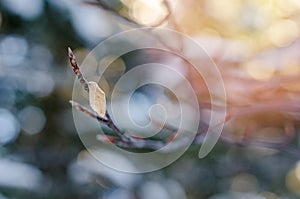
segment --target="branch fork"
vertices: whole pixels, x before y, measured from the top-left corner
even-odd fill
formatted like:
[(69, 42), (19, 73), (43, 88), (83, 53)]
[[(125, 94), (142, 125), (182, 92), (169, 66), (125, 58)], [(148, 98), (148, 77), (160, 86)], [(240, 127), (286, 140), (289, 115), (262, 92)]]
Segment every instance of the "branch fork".
[[(72, 100), (69, 100), (70, 104), (76, 109), (91, 117), (95, 119), (100, 123), (105, 125), (114, 131), (118, 137), (119, 138), (117, 138), (106, 136), (106, 139), (102, 136), (98, 136), (99, 139), (103, 141), (109, 141), (114, 143), (120, 146), (129, 148), (143, 148), (158, 149), (164, 146), (166, 142), (160, 141), (156, 141), (143, 139), (139, 139), (132, 136), (130, 136), (126, 134), (115, 124), (107, 110), (106, 110), (104, 118), (97, 113), (97, 111), (91, 111), (91, 110), (76, 102)], [(89, 83), (84, 76), (81, 71), (74, 54), (70, 48), (68, 48), (68, 52), (70, 63), (75, 74), (82, 85), (85, 91), (89, 93), (91, 92), (90, 90)]]

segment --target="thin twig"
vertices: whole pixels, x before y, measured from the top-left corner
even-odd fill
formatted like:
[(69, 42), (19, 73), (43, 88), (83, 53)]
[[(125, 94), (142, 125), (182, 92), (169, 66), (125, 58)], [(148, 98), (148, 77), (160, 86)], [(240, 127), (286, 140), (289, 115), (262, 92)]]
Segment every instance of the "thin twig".
[[(144, 148), (157, 149), (163, 146), (165, 143), (161, 141), (157, 142), (153, 140), (138, 139), (131, 136), (126, 135), (113, 121), (107, 110), (105, 115), (106, 119), (100, 116), (95, 112), (90, 111), (89, 109), (85, 107), (74, 101), (70, 100), (71, 105), (78, 110), (95, 119), (99, 122), (105, 125), (111, 129), (118, 135), (121, 140), (115, 139), (114, 143), (115, 143), (119, 146), (125, 147), (125, 146), (129, 147), (138, 148)], [(80, 70), (80, 68), (77, 62), (74, 54), (70, 48), (68, 48), (68, 52), (71, 65), (74, 72), (87, 92), (89, 92), (88, 85), (87, 81), (83, 75)], [(110, 139), (111, 142), (114, 139)]]
[(106, 115), (108, 122), (107, 126), (116, 132), (120, 137), (123, 141), (127, 142), (131, 142), (132, 140), (132, 138), (128, 136), (122, 131), (117, 127), (111, 118), (108, 112), (106, 110)]
[(90, 110), (85, 107), (74, 101), (71, 100), (69, 101), (73, 107), (82, 112), (95, 119), (99, 122), (106, 125), (107, 126), (116, 132), (120, 138), (124, 141), (130, 141), (130, 138), (121, 131), (113, 122), (110, 117), (108, 113), (106, 115), (107, 119), (101, 117), (95, 112), (90, 111)]
[(119, 139), (114, 137), (106, 136), (105, 137), (100, 135), (97, 136), (97, 139), (103, 141), (108, 141), (114, 143), (119, 146), (121, 147), (132, 148), (147, 148), (151, 149), (156, 150), (164, 146), (165, 142), (157, 140), (153, 140), (147, 139), (149, 140), (143, 139), (139, 139), (132, 137), (130, 137), (125, 134), (113, 123), (109, 115), (107, 113), (108, 119), (103, 118), (101, 117), (96, 113), (91, 111), (85, 107), (74, 101), (70, 100), (71, 105), (78, 110), (95, 119), (100, 123), (105, 125), (110, 128), (115, 132), (116, 132), (119, 137)]
[(71, 65), (74, 72), (77, 77), (82, 85), (83, 85), (83, 87), (88, 93), (89, 91), (88, 83), (87, 81), (81, 72), (75, 56), (71, 49), (68, 46), (68, 54)]
[(102, 123), (107, 124), (109, 123), (109, 120), (106, 119), (101, 117), (96, 113), (91, 111), (85, 107), (74, 101), (70, 100), (69, 102), (71, 103), (72, 107), (73, 107), (82, 112), (95, 119)]
[[(106, 115), (107, 119), (105, 119), (101, 117), (97, 114), (90, 111), (88, 109), (73, 101), (70, 101), (70, 102), (74, 107), (92, 117), (96, 119), (101, 122), (103, 122), (109, 127), (113, 130), (120, 136), (122, 140), (127, 141), (131, 140), (130, 139), (130, 138), (115, 125), (108, 112), (106, 110)], [(83, 86), (86, 91), (89, 92), (88, 82), (80, 70), (80, 68), (78, 64), (75, 56), (73, 52), (69, 46), (68, 51), (69, 59), (73, 70), (80, 82)]]

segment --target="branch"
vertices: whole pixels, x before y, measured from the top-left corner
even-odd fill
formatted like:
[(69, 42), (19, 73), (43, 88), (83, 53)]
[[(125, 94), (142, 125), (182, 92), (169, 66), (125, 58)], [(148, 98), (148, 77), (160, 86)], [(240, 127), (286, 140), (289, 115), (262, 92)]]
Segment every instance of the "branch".
[(108, 122), (107, 126), (117, 133), (121, 138), (123, 141), (127, 142), (131, 142), (132, 140), (132, 138), (128, 136), (122, 131), (117, 127), (111, 118), (108, 112), (106, 110), (106, 116), (108, 120)]
[(95, 119), (102, 123), (107, 124), (109, 123), (109, 120), (106, 119), (101, 117), (96, 113), (91, 112), (90, 110), (85, 107), (74, 101), (70, 100), (69, 102), (71, 103), (72, 107), (73, 107), (78, 110)]
[(74, 72), (77, 77), (82, 85), (83, 85), (84, 91), (85, 89), (88, 93), (89, 91), (88, 83), (87, 81), (81, 72), (75, 56), (71, 49), (68, 46), (68, 54), (71, 65)]
[[(95, 112), (90, 111), (89, 109), (85, 107), (74, 101), (70, 100), (71, 105), (78, 110), (95, 119), (100, 123), (101, 123), (105, 125), (111, 129), (118, 135), (120, 139), (112, 139), (108, 138), (108, 140), (115, 143), (119, 146), (125, 147), (144, 148), (157, 149), (165, 145), (165, 142), (161, 141), (148, 140), (142, 139), (138, 139), (131, 136), (126, 135), (113, 121), (107, 110), (105, 115), (106, 119), (100, 116)], [(71, 65), (74, 72), (86, 91), (89, 92), (88, 82), (83, 75), (80, 70), (80, 68), (77, 62), (74, 54), (70, 48), (68, 48), (68, 52)]]
[(160, 148), (164, 146), (166, 142), (155, 140), (150, 140), (140, 139), (128, 136), (117, 127), (113, 122), (108, 113), (106, 115), (107, 119), (100, 117), (98, 114), (91, 111), (85, 107), (74, 101), (70, 100), (71, 105), (78, 110), (95, 119), (100, 123), (105, 125), (110, 128), (115, 132), (116, 132), (120, 139), (118, 139), (114, 137), (98, 135), (96, 139), (103, 141), (108, 141), (114, 143), (119, 146), (121, 147), (130, 148), (147, 148), (155, 150)]
[[(105, 119), (101, 117), (96, 113), (93, 113), (86, 108), (76, 102), (72, 101), (70, 101), (73, 107), (92, 117), (100, 122), (104, 123), (113, 130), (125, 141), (129, 141), (130, 139), (129, 137), (125, 135), (125, 133), (120, 130), (114, 123), (111, 118), (108, 112), (106, 110), (106, 115), (107, 119)], [(89, 89), (88, 82), (81, 72), (75, 56), (73, 52), (69, 47), (68, 49), (68, 53), (70, 62), (73, 70), (75, 74), (80, 81), (80, 82), (83, 86), (85, 91), (89, 92)]]

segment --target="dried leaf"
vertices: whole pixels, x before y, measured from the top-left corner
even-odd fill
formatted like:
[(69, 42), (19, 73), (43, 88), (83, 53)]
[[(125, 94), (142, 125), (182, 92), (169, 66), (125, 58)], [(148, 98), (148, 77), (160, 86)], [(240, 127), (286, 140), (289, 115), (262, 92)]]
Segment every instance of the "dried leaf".
[(94, 111), (98, 113), (101, 117), (104, 117), (106, 112), (106, 101), (105, 94), (100, 88), (96, 82), (90, 81), (89, 83), (88, 81), (89, 93), (89, 101), (90, 105)]

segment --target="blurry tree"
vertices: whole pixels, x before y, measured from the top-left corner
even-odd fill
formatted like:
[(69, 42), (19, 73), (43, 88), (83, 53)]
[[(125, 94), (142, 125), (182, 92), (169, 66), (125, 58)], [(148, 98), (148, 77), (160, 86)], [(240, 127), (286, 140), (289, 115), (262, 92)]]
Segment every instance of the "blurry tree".
[[(184, 1), (172, 0), (165, 1), (161, 0), (80, 1), (64, 0), (0, 0), (0, 194), (0, 198), (174, 198), (261, 198), (265, 199), (282, 198), (298, 198), (300, 191), (299, 137), (297, 133), (299, 129), (299, 91), (300, 5), (298, 0), (254, 0), (250, 1), (236, 0), (223, 1), (213, 0), (188, 0)], [(165, 27), (174, 29), (190, 36), (205, 48), (210, 56), (218, 66), (224, 80), (227, 94), (228, 118), (221, 141), (207, 158), (200, 160), (196, 159), (199, 146), (195, 145), (182, 157), (176, 162), (163, 170), (141, 175), (124, 174), (98, 164), (87, 152), (76, 134), (68, 101), (71, 97), (71, 92), (74, 76), (68, 65), (66, 53), (67, 46), (72, 46), (80, 64), (94, 46), (104, 39), (118, 32), (141, 26)], [(140, 60), (163, 59), (164, 55), (154, 52), (149, 51), (128, 54), (114, 62), (111, 66), (121, 66), (105, 73), (111, 75), (110, 82), (100, 82), (100, 86), (109, 95), (110, 83), (114, 82), (128, 69), (135, 66)], [(181, 64), (188, 69), (188, 77), (196, 90), (201, 108), (210, 110), (209, 95), (203, 81), (188, 64)], [(98, 132), (94, 128), (86, 131)], [(199, 56), (198, 62), (205, 61)]]

